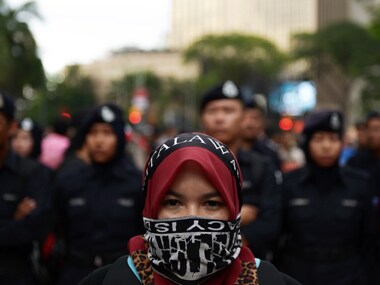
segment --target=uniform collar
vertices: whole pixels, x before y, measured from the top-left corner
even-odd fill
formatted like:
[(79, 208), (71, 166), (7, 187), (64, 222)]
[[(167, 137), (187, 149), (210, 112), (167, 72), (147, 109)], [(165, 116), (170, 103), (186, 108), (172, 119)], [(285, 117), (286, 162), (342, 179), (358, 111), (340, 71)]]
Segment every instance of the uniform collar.
[(3, 164), (2, 168), (6, 168), (12, 170), (10, 171), (17, 172), (18, 170), (18, 162), (19, 158), (13, 151), (9, 150), (6, 156), (6, 158)]
[(248, 154), (252, 152), (249, 150), (245, 150), (241, 148), (239, 148), (239, 149), (236, 156), (239, 164), (251, 163), (252, 161), (251, 156)]
[[(307, 163), (306, 166), (301, 169), (301, 172), (299, 177), (301, 182), (314, 181), (317, 177), (314, 172), (314, 168), (316, 168), (316, 166), (314, 166), (309, 163)], [(337, 173), (338, 175), (334, 181), (343, 182), (342, 171), (340, 167), (338, 166), (336, 166), (331, 169), (333, 169), (337, 168), (339, 170), (334, 173)]]
[(116, 178), (124, 178), (125, 176), (126, 171), (128, 171), (130, 167), (126, 160), (128, 160), (124, 157), (120, 158), (115, 159), (108, 163), (103, 165), (95, 164), (94, 163), (94, 168), (98, 175), (99, 174), (110, 175)]

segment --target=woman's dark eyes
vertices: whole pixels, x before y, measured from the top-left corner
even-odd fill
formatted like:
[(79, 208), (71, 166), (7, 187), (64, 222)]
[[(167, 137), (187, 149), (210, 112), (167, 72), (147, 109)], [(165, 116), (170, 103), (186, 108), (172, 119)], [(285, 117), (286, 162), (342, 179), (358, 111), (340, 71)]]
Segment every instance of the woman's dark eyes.
[(169, 206), (175, 206), (179, 205), (179, 201), (175, 199), (169, 199), (165, 201), (165, 204)]
[(222, 203), (218, 201), (214, 201), (210, 200), (212, 201), (207, 201), (206, 204), (208, 207), (213, 207), (211, 208), (219, 207), (223, 204)]
[[(164, 206), (171, 207), (178, 207), (182, 205), (181, 201), (177, 199), (166, 199), (163, 204)], [(219, 201), (209, 200), (210, 201), (206, 201), (203, 203), (204, 207), (211, 208), (213, 209), (221, 207), (223, 204), (223, 203)]]

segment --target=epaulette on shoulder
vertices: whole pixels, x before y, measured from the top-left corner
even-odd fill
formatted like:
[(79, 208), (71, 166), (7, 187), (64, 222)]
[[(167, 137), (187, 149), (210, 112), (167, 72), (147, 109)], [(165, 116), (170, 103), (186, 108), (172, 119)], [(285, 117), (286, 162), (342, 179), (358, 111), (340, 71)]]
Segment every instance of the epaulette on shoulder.
[(368, 180), (370, 176), (369, 175), (368, 173), (363, 170), (357, 169), (358, 168), (353, 168), (349, 166), (346, 166), (342, 168), (342, 171), (343, 175), (347, 175), (349, 177), (356, 179), (364, 180)]
[(27, 158), (20, 158), (19, 163), (19, 173), (24, 176), (32, 175), (32, 173), (40, 167), (40, 164), (35, 160), (34, 160)]
[(273, 151), (276, 152), (279, 150), (279, 146), (274, 142), (272, 140), (268, 140), (266, 143), (267, 147)]
[(307, 170), (303, 167), (291, 171), (284, 174), (284, 180), (290, 180), (299, 179), (299, 177), (304, 176)]

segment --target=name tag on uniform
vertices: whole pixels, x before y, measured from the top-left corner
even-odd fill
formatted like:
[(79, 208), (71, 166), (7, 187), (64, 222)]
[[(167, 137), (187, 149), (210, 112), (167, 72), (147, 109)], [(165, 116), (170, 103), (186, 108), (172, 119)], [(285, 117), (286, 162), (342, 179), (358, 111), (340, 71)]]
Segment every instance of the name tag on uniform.
[(247, 180), (244, 180), (242, 185), (242, 189), (247, 189), (251, 187), (252, 185), (251, 181)]
[(17, 195), (10, 193), (4, 193), (3, 195), (3, 199), (4, 201), (13, 202), (17, 201), (18, 198)]
[(281, 185), (283, 182), (283, 176), (281, 172), (281, 171), (278, 170), (274, 172), (274, 174), (276, 182), (277, 185)]
[(120, 197), (117, 201), (118, 204), (123, 207), (131, 207), (135, 205), (133, 204), (135, 204), (133, 199), (121, 198)]
[(86, 200), (84, 198), (80, 198), (80, 197), (78, 198), (73, 198), (69, 200), (69, 205), (73, 207), (80, 206), (82, 206), (86, 204)]
[(302, 198), (296, 198), (291, 200), (290, 200), (289, 204), (292, 206), (305, 206), (309, 204), (310, 204), (310, 199)]
[(343, 200), (342, 200), (341, 204), (343, 205), (341, 206), (348, 207), (356, 207), (358, 205), (358, 201), (357, 200), (349, 199), (345, 199)]

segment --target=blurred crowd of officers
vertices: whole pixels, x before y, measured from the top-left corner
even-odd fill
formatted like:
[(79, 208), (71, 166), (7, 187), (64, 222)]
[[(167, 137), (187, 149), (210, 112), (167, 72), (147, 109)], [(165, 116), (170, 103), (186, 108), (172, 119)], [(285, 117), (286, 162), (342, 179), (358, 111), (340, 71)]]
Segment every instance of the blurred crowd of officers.
[[(302, 136), (287, 131), (270, 139), (266, 134), (266, 111), (253, 100), (244, 101), (240, 90), (232, 81), (226, 81), (203, 94), (199, 108), (201, 131), (225, 143), (235, 154), (243, 174), (242, 236), (244, 243), (250, 247), (256, 257), (271, 261), (283, 272), (295, 278), (303, 285), (332, 284), (337, 285), (360, 284), (380, 284), (380, 224), (379, 207), (380, 185), (380, 112), (370, 112), (363, 122), (357, 125), (358, 144), (345, 145), (342, 113), (336, 110), (319, 110), (307, 116)], [(16, 121), (12, 96), (0, 91), (0, 285), (47, 284), (70, 285), (77, 283), (96, 268), (114, 262), (118, 257), (127, 254), (127, 241), (133, 236), (144, 233), (142, 222), (142, 169), (150, 149), (157, 146), (168, 137), (173, 137), (178, 133), (172, 128), (148, 141), (140, 140), (140, 134), (127, 132), (122, 110), (114, 104), (103, 104), (90, 109), (75, 126), (67, 119), (59, 117), (50, 130), (42, 130), (38, 123), (29, 118)]]

